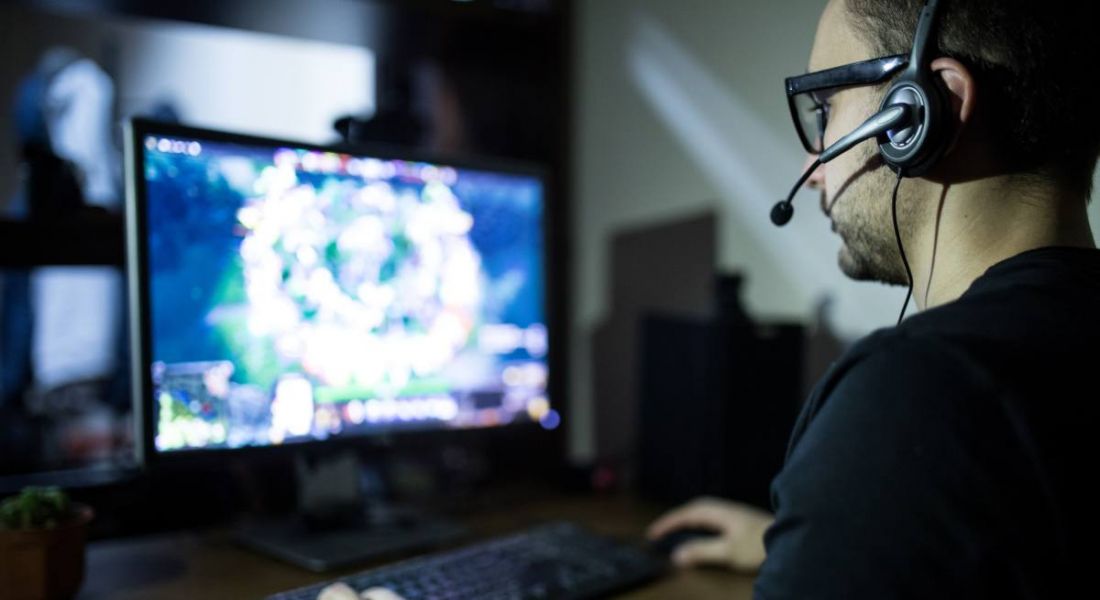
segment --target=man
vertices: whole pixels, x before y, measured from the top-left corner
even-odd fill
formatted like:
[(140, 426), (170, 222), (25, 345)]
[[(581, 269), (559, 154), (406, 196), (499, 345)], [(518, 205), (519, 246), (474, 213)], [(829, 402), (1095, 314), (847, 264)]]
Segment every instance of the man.
[[(1087, 479), (1099, 454), (1089, 439), (1100, 424), (1100, 409), (1090, 400), (1093, 348), (1100, 335), (1100, 251), (1096, 250), (1085, 212), (1100, 144), (1100, 126), (1092, 114), (1091, 74), (1096, 64), (1088, 29), (1096, 23), (1093, 2), (1003, 0), (942, 0), (940, 30), (930, 66), (948, 94), (951, 126), (948, 150), (927, 174), (900, 182), (897, 231), (913, 274), (911, 283), (893, 228), (891, 193), (896, 180), (869, 140), (817, 170), (809, 181), (842, 241), (839, 266), (852, 279), (912, 285), (920, 313), (894, 328), (877, 332), (852, 347), (817, 386), (795, 428), (785, 466), (773, 484), (774, 516), (737, 503), (702, 498), (661, 518), (648, 531), (653, 538), (683, 527), (712, 528), (719, 536), (678, 547), (673, 559), (684, 566), (708, 564), (759, 573), (754, 594), (760, 599), (859, 598), (1059, 598), (1088, 587), (1100, 496)], [(810, 61), (811, 72), (910, 50), (923, 0), (830, 0), (821, 18)], [(874, 85), (843, 85), (821, 96), (825, 147), (876, 113), (890, 80)]]
[[(1085, 215), (1100, 139), (1091, 111), (1092, 87), (1085, 76), (1096, 53), (1083, 25), (1095, 23), (1095, 3), (941, 0), (941, 28), (931, 67), (947, 91), (954, 123), (950, 147), (930, 173), (900, 182), (898, 205), (899, 232), (912, 269), (914, 297), (923, 314), (862, 340), (843, 357), (817, 387), (795, 429), (784, 468), (773, 484), (775, 518), (741, 505), (706, 498), (670, 513), (650, 527), (652, 537), (686, 526), (714, 528), (723, 535), (680, 547), (674, 557), (681, 565), (712, 564), (759, 572), (756, 598), (1055, 598), (1088, 582), (1099, 497), (1085, 477), (1098, 453), (1088, 440), (1100, 421), (1097, 408), (1088, 402), (1093, 346), (1100, 338), (1100, 259)], [(839, 265), (850, 278), (897, 284), (910, 283), (895, 239), (890, 202), (895, 175), (884, 166), (872, 140), (818, 169), (810, 180), (843, 243)], [(810, 62), (811, 72), (909, 50), (923, 0), (831, 0), (822, 15)], [(877, 112), (888, 82), (875, 86), (840, 87), (826, 97), (825, 147)]]

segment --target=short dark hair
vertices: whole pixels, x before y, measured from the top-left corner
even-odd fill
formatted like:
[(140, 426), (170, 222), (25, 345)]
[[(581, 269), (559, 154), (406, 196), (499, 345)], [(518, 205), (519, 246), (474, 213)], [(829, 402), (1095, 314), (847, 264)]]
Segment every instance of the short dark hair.
[[(981, 120), (987, 125), (990, 147), (1008, 172), (1050, 177), (1089, 196), (1100, 147), (1100, 119), (1097, 114), (1097, 47), (1094, 39), (1098, 13), (1096, 0), (941, 0), (938, 41), (938, 55), (952, 57), (966, 65), (973, 73), (983, 100)], [(908, 53), (924, 0), (846, 0), (847, 10), (857, 29), (878, 54)]]

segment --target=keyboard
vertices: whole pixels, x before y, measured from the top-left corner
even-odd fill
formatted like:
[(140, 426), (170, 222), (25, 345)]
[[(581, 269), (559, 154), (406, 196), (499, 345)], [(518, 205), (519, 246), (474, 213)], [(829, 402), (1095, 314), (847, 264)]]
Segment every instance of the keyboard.
[[(581, 600), (603, 597), (612, 592), (641, 584), (662, 574), (667, 568), (665, 560), (645, 551), (593, 533), (573, 523), (555, 522), (453, 550), (411, 559), (339, 579), (359, 592), (372, 587), (386, 587), (407, 600)], [(322, 589), (334, 581), (271, 595), (267, 600), (315, 600)]]

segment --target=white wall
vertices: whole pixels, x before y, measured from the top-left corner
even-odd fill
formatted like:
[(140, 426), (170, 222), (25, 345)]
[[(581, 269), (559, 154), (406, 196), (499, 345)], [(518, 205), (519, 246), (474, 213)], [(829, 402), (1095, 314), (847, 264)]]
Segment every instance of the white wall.
[(107, 28), (116, 42), (120, 105), (123, 113), (148, 105), (161, 98), (171, 98), (187, 123), (225, 130), (253, 133), (326, 144), (337, 137), (332, 125), (335, 118), (348, 114), (367, 115), (374, 109), (374, 56), (370, 49), (192, 24), (123, 22)]
[(14, 95), (18, 82), (34, 68), (44, 50), (57, 45), (68, 46), (96, 61), (114, 77), (119, 114), (123, 116), (146, 110), (155, 102), (170, 98), (187, 124), (320, 143), (338, 139), (331, 122), (344, 114), (370, 115), (374, 109), (374, 53), (366, 44), (372, 40), (372, 23), (359, 20), (367, 16), (355, 10), (345, 15), (342, 24), (332, 22), (333, 14), (310, 13), (306, 4), (296, 3), (301, 30), (327, 29), (338, 38), (350, 41), (340, 44), (205, 25), (145, 19), (117, 18), (106, 19), (78, 13), (53, 12), (0, 4), (0, 106), (0, 210), (16, 190), (15, 171), (18, 159), (12, 120)]
[[(575, 179), (573, 216), (574, 240), (574, 286), (571, 361), (571, 449), (575, 460), (591, 459), (594, 448), (588, 338), (594, 325), (606, 314), (608, 297), (605, 250), (608, 237), (618, 229), (672, 219), (712, 208), (721, 214), (720, 267), (746, 273), (746, 301), (752, 314), (764, 318), (807, 318), (816, 299), (827, 293), (834, 297), (834, 324), (844, 336), (855, 337), (894, 322), (905, 292), (901, 289), (847, 281), (836, 268), (837, 239), (832, 235), (812, 193), (803, 191), (796, 202), (796, 217), (785, 229), (774, 228), (767, 217), (772, 204), (787, 193), (800, 172), (805, 157), (791, 125), (783, 90), (783, 77), (804, 72), (823, 0), (579, 0), (577, 10)], [(1100, 202), (1090, 209), (1095, 231), (1100, 223)]]

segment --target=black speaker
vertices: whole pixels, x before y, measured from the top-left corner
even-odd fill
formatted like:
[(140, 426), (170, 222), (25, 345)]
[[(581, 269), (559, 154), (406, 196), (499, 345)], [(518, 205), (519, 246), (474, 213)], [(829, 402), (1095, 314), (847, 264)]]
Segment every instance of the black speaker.
[(788, 440), (802, 402), (804, 329), (801, 325), (780, 324), (763, 326), (738, 318), (702, 319), (678, 316), (650, 315), (642, 320), (639, 380), (640, 413), (638, 483), (642, 494), (660, 501), (678, 503), (699, 495), (715, 495), (770, 508), (769, 485), (783, 464)]

